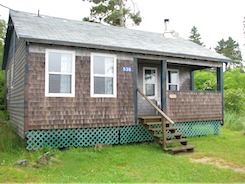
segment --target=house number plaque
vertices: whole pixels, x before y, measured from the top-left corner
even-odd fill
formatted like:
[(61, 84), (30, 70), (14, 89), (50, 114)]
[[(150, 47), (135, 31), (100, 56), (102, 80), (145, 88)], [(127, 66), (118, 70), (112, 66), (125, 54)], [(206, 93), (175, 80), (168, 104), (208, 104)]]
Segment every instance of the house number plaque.
[(122, 68), (123, 72), (132, 72), (132, 71), (131, 67), (124, 67)]

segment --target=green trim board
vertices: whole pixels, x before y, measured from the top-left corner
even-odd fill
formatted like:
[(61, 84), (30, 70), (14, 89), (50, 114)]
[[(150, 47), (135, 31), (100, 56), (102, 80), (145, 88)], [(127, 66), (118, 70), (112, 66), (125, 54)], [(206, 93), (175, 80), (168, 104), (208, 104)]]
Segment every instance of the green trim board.
[(134, 67), (133, 71), (134, 87), (134, 110), (135, 120), (135, 124), (137, 124), (138, 116), (138, 93), (137, 88), (138, 84), (137, 79), (138, 81), (138, 60), (135, 56), (134, 58)]
[[(36, 130), (32, 130), (28, 131), (26, 136), (27, 140), (27, 150), (34, 150), (39, 149), (43, 147), (62, 148), (69, 147), (74, 147), (93, 146), (100, 143), (109, 144), (123, 144), (145, 142), (154, 141), (154, 138), (150, 134), (144, 127), (144, 126), (140, 124), (138, 125), (127, 126), (119, 127), (108, 127), (86, 128), (64, 129)], [(218, 134), (220, 129), (220, 125), (221, 121), (217, 120), (212, 121), (208, 121), (186, 122), (178, 122), (173, 125), (177, 128), (177, 132), (182, 132), (184, 137), (195, 136), (199, 136), (211, 134)]]

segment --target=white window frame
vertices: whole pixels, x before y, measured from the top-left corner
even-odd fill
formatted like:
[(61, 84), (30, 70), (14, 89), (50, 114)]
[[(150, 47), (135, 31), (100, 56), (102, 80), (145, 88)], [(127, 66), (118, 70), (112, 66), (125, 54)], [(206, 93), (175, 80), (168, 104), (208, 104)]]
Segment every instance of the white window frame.
[[(143, 67), (143, 93), (150, 99), (156, 99), (158, 95), (156, 94), (158, 93), (157, 88), (158, 90), (157, 86), (158, 76), (157, 67)], [(146, 94), (145, 83), (146, 85), (145, 76), (145, 70), (155, 70), (156, 78), (156, 79), (155, 83), (152, 84), (155, 84), (155, 95), (153, 96), (147, 96)]]
[[(167, 78), (167, 91), (171, 91), (169, 89), (169, 85), (177, 85), (177, 91), (179, 91), (179, 70), (177, 69), (167, 69), (167, 75), (166, 80)], [(168, 75), (169, 71), (172, 72), (170, 71), (177, 72), (177, 83), (169, 83), (168, 80), (169, 82), (168, 77)]]
[[(117, 56), (115, 55), (107, 54), (95, 53), (91, 53), (91, 65), (90, 69), (91, 69), (90, 73), (91, 83), (90, 87), (91, 97), (95, 97), (112, 98), (116, 98), (117, 96)], [(99, 74), (95, 74), (93, 73), (94, 69), (94, 58), (95, 56), (106, 57), (108, 57), (113, 58), (114, 66), (113, 64), (114, 69), (114, 73), (113, 75)], [(113, 94), (95, 94), (94, 91), (94, 77), (112, 77), (113, 79)]]
[[(45, 60), (45, 97), (75, 97), (75, 51), (62, 50), (56, 49), (46, 49)], [(51, 52), (53, 52), (62, 54), (72, 54), (72, 71), (71, 73), (53, 72), (49, 72), (48, 68), (49, 64), (50, 61), (48, 60), (50, 51)], [(72, 76), (71, 83), (71, 93), (49, 93), (49, 74), (58, 74), (62, 75), (63, 74), (67, 74)]]

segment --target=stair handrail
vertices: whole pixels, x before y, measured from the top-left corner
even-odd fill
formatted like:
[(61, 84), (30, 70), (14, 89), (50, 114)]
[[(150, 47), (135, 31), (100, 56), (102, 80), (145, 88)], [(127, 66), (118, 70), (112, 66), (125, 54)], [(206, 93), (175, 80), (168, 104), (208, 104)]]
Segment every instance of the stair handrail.
[(148, 101), (151, 106), (153, 106), (154, 109), (158, 111), (161, 115), (162, 116), (166, 119), (169, 123), (174, 124), (174, 121), (171, 120), (170, 117), (166, 116), (168, 115), (166, 114), (149, 99), (138, 87), (137, 90), (141, 95), (143, 97)]

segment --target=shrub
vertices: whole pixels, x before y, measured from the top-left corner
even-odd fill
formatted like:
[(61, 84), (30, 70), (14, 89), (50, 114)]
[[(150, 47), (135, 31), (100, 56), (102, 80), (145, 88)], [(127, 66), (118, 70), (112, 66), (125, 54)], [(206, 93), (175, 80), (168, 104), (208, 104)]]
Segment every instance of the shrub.
[(225, 110), (228, 111), (238, 113), (243, 113), (245, 110), (245, 92), (244, 90), (239, 88), (240, 89), (229, 89), (225, 90), (224, 96), (225, 100), (224, 102), (225, 106)]

